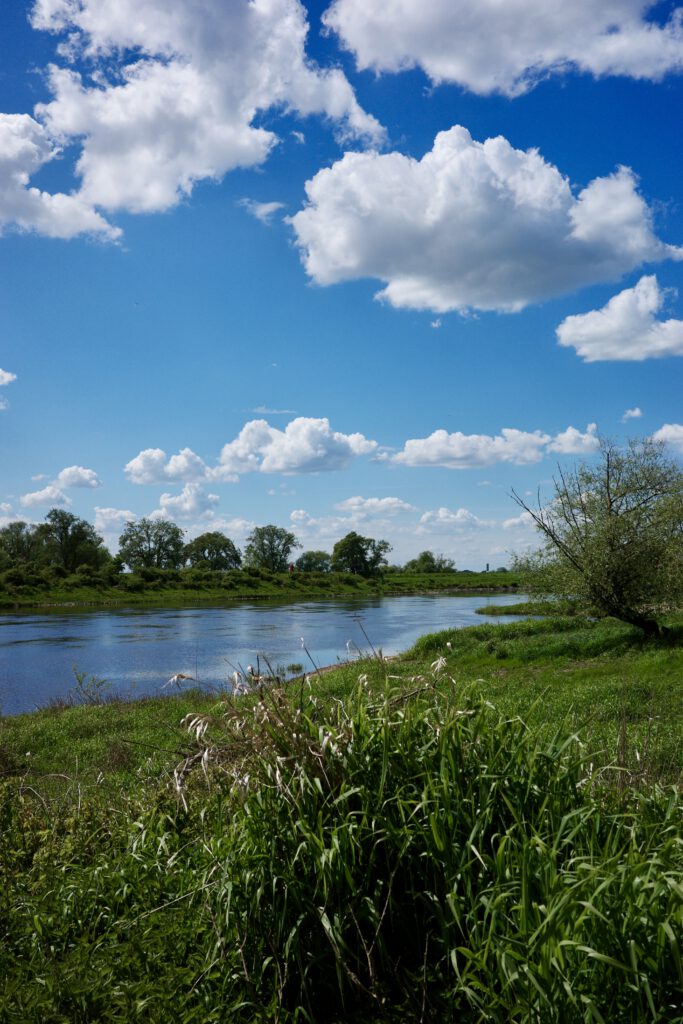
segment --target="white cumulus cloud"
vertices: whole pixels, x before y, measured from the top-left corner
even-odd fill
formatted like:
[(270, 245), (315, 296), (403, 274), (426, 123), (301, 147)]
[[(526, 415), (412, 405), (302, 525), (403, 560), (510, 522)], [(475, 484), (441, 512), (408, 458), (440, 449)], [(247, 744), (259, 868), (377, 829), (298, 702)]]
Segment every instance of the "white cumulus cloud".
[(133, 511), (108, 507), (101, 507), (95, 506), (95, 517), (94, 524), (95, 528), (98, 533), (107, 533), (113, 530), (122, 530), (128, 522), (134, 521), (137, 517)]
[(270, 426), (266, 419), (249, 420), (242, 428), (236, 438), (223, 446), (216, 466), (210, 466), (190, 448), (184, 448), (169, 458), (162, 448), (143, 449), (123, 469), (132, 483), (149, 484), (168, 482), (197, 483), (203, 481), (236, 482), (241, 474), (254, 472), (294, 474), (313, 473), (343, 469), (357, 456), (374, 452), (378, 444), (359, 433), (345, 434), (331, 429), (328, 418), (296, 417), (283, 430)]
[(17, 520), (13, 513), (13, 509), (11, 504), (7, 502), (0, 502), (0, 529), (12, 522)]
[(419, 65), (434, 82), (455, 82), (478, 94), (499, 92), (512, 97), (524, 93), (545, 77), (574, 69), (600, 77), (613, 74), (659, 81), (668, 72), (680, 72), (683, 67), (683, 35), (680, 8), (673, 10), (664, 25), (647, 20), (647, 13), (657, 5), (653, 0), (546, 0), (419, 0), (372, 3), (367, 0), (334, 0), (323, 17), (326, 24), (354, 54), (359, 68), (396, 72)]
[(482, 528), (491, 525), (490, 521), (483, 520), (467, 509), (461, 507), (454, 511), (443, 506), (437, 509), (425, 512), (420, 518), (416, 532), (421, 534), (437, 532), (442, 530), (446, 532), (457, 531), (462, 531)]
[(208, 468), (202, 459), (187, 446), (168, 459), (165, 450), (158, 448), (144, 449), (125, 465), (124, 471), (132, 482), (138, 484), (151, 484), (170, 481), (177, 482), (195, 482), (208, 478)]
[(0, 386), (5, 386), (17, 380), (17, 375), (11, 372), (0, 369)]
[(683, 425), (679, 424), (665, 424), (652, 435), (652, 440), (664, 442), (669, 445), (679, 453), (683, 454)]
[(641, 409), (637, 407), (626, 409), (622, 417), (622, 422), (626, 422), (632, 419), (636, 419), (641, 418), (643, 414)]
[(538, 430), (531, 432), (520, 431), (514, 428), (503, 428), (500, 434), (495, 436), (474, 434), (467, 435), (459, 431), (449, 433), (444, 429), (437, 430), (425, 438), (407, 440), (402, 451), (390, 458), (392, 462), (409, 466), (439, 466), (452, 469), (466, 469), (488, 466), (501, 462), (523, 465), (537, 462), (542, 458), (546, 447), (552, 439), (549, 435)]
[[(67, 237), (85, 230), (116, 234), (93, 209), (149, 212), (166, 210), (191, 193), (198, 181), (220, 179), (230, 170), (262, 164), (279, 140), (274, 131), (259, 124), (260, 116), (270, 111), (323, 116), (335, 124), (339, 136), (379, 142), (384, 132), (375, 118), (363, 111), (341, 69), (317, 67), (304, 49), (308, 27), (305, 6), (296, 0), (140, 0), (37, 0), (31, 13), (32, 27), (59, 35), (58, 58), (46, 71), (52, 99), (36, 107), (36, 118), (14, 123), (16, 132), (27, 139), (1, 181), (15, 183), (10, 218), (44, 232)], [(67, 143), (81, 147), (74, 169), (81, 185), (73, 196), (48, 196), (26, 188), (28, 176)], [(81, 57), (88, 74), (69, 65)]]
[(546, 450), (564, 455), (588, 454), (598, 449), (600, 443), (597, 434), (597, 424), (593, 423), (587, 425), (586, 431), (582, 432), (570, 425), (565, 431), (558, 433), (548, 445)]
[(189, 448), (187, 447), (180, 450), (180, 452), (172, 456), (164, 467), (164, 476), (168, 479), (181, 482), (188, 482), (197, 481), (205, 478), (207, 474), (207, 467), (203, 460)]
[(0, 114), (0, 233), (8, 229), (37, 233), (53, 238), (69, 239), (80, 234), (96, 235), (111, 241), (119, 237), (120, 231), (109, 224), (94, 208), (92, 202), (77, 193), (67, 194), (61, 193), (51, 194), (30, 185), (30, 178), (45, 164), (59, 156), (59, 147), (43, 126), (27, 114)]
[(266, 420), (253, 420), (244, 425), (237, 438), (224, 446), (220, 456), (219, 466), (214, 472), (218, 480), (228, 475), (252, 472), (295, 474), (320, 472), (344, 469), (354, 457), (373, 452), (377, 446), (375, 441), (369, 440), (359, 433), (345, 434), (332, 430), (327, 418), (298, 417), (290, 422), (283, 430), (270, 426)]
[(148, 448), (143, 450), (125, 465), (124, 471), (132, 482), (138, 484), (151, 484), (163, 479), (165, 466), (167, 460), (166, 453), (161, 449)]
[(503, 428), (499, 435), (465, 434), (459, 431), (450, 433), (443, 429), (437, 430), (425, 438), (407, 440), (402, 451), (387, 458), (394, 463), (415, 467), (437, 466), (452, 469), (466, 469), (483, 467), (501, 463), (524, 465), (536, 463), (549, 453), (572, 454), (588, 454), (599, 446), (596, 424), (589, 424), (584, 433), (571, 426), (554, 436), (539, 430), (531, 432), (510, 428)]
[(55, 485), (61, 488), (79, 487), (96, 488), (103, 486), (97, 474), (94, 470), (74, 465), (60, 471), (55, 481)]
[(134, 521), (137, 517), (132, 511), (107, 507), (101, 507), (95, 506), (94, 528), (98, 534), (102, 536), (107, 547), (114, 551), (118, 546), (118, 540), (127, 523)]
[[(23, 507), (31, 507), (41, 505), (51, 505), (65, 508), (71, 506), (71, 501), (64, 491), (68, 488), (97, 488), (103, 486), (95, 470), (76, 465), (63, 468), (54, 480), (43, 488), (23, 495), (20, 500)], [(36, 480), (44, 479), (44, 475), (40, 474), (32, 478)]]
[(220, 500), (218, 495), (207, 493), (199, 483), (186, 483), (180, 494), (174, 495), (167, 493), (162, 494), (159, 501), (159, 508), (150, 514), (150, 518), (157, 519), (186, 519), (200, 517), (210, 518)]
[(32, 507), (46, 505), (65, 508), (70, 506), (71, 502), (67, 495), (55, 484), (49, 484), (43, 489), (25, 494), (20, 499), (22, 507)]
[(438, 133), (432, 150), (419, 160), (398, 153), (348, 152), (330, 167), (322, 169), (306, 184), (307, 204), (290, 219), (306, 271), (318, 284), (325, 285), (362, 278), (375, 278), (386, 283), (377, 296), (395, 307), (443, 312), (470, 309), (516, 311), (530, 304), (597, 282), (616, 279), (647, 260), (683, 259), (683, 250), (666, 244), (654, 237), (649, 207), (638, 193), (635, 175), (623, 166), (610, 176), (595, 179), (575, 195), (567, 178), (535, 150), (517, 150), (502, 136), (477, 143), (463, 126)]
[(534, 526), (534, 521), (530, 512), (524, 511), (517, 516), (505, 519), (501, 525), (504, 530), (519, 529), (526, 529)]
[(403, 512), (414, 511), (414, 506), (397, 497), (371, 498), (365, 498), (361, 496), (353, 496), (337, 504), (335, 508), (340, 511), (349, 513), (353, 516), (360, 518), (372, 518), (386, 516), (393, 516)]
[(683, 320), (657, 320), (656, 315), (662, 308), (665, 296), (659, 286), (655, 275), (643, 276), (633, 288), (626, 289), (611, 298), (603, 308), (583, 314), (569, 316), (556, 328), (559, 345), (573, 348), (587, 362), (614, 360), (633, 361), (683, 355)]

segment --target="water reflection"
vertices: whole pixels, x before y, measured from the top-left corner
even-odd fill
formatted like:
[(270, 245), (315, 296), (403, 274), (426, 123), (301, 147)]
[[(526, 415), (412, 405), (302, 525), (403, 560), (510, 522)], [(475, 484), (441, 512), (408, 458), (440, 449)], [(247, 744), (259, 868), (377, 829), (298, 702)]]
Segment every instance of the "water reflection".
[(168, 678), (178, 672), (193, 676), (202, 685), (208, 687), (226, 686), (234, 667), (265, 660), (275, 667), (303, 664), (305, 669), (313, 669), (301, 644), (302, 637), (317, 666), (338, 663), (374, 648), (390, 654), (405, 650), (423, 633), (493, 620), (474, 614), (483, 603), (509, 604), (521, 600), (518, 594), (493, 596), (412, 596), (283, 604), (236, 604), (232, 606), (178, 609), (122, 609), (102, 611), (61, 611), (29, 615), (0, 615), (0, 709), (5, 715), (30, 710), (67, 695), (75, 683), (74, 670), (107, 679), (118, 693), (157, 694)]

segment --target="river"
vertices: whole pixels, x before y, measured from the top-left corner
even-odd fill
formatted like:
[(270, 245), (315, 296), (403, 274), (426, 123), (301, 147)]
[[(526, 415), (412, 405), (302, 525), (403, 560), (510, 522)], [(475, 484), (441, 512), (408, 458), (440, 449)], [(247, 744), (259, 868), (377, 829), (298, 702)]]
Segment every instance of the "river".
[(107, 681), (101, 692), (141, 697), (170, 691), (163, 687), (176, 672), (190, 676), (203, 688), (228, 687), (233, 672), (250, 664), (294, 671), (297, 664), (304, 670), (357, 658), (363, 653), (371, 653), (371, 646), (387, 655), (406, 650), (422, 634), (448, 628), (508, 619), (476, 615), (475, 609), (486, 603), (509, 604), (520, 601), (520, 594), (480, 595), (409, 596), (282, 603), (236, 603), (229, 606), (81, 611), (60, 609), (48, 612), (0, 615), (0, 714), (9, 715), (30, 711), (74, 694), (76, 675)]

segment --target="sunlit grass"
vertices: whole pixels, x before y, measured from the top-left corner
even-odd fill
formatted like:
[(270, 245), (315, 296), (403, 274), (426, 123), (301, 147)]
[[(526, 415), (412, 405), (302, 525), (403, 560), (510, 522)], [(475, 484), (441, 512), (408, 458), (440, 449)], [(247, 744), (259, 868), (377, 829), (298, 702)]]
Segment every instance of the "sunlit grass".
[(0, 1017), (2, 1021), (292, 1022), (519, 1022), (557, 1024), (683, 1020), (681, 953), (683, 929), (683, 831), (680, 792), (668, 785), (681, 777), (683, 649), (675, 644), (645, 644), (626, 627), (572, 618), (442, 632), (423, 639), (400, 659), (363, 661), (326, 673), (317, 672), (237, 698), (189, 692), (154, 700), (47, 709), (40, 714), (0, 720), (5, 782), (0, 791), (0, 945)]

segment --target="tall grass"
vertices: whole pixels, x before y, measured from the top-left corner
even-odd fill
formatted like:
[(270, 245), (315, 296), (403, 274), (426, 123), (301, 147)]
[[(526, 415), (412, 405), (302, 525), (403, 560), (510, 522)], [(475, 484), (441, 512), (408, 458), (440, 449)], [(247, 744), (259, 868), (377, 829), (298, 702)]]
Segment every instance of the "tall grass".
[(305, 682), (286, 691), (265, 691), (250, 700), (228, 700), (214, 716), (190, 715), (186, 722), (197, 748), (176, 773), (177, 798), (161, 792), (131, 821), (87, 816), (47, 856), (29, 842), (41, 808), (26, 797), (23, 807), (6, 798), (0, 863), (5, 873), (4, 990), (0, 1019), (9, 1021), (388, 1022), (656, 1022), (683, 1020), (683, 917), (681, 801), (677, 791), (654, 787), (622, 801), (620, 793), (589, 776), (586, 749), (572, 732), (533, 730), (444, 679), (444, 659), (438, 658), (430, 676), (395, 690), (388, 676), (380, 693), (360, 683), (348, 699), (324, 705)]

